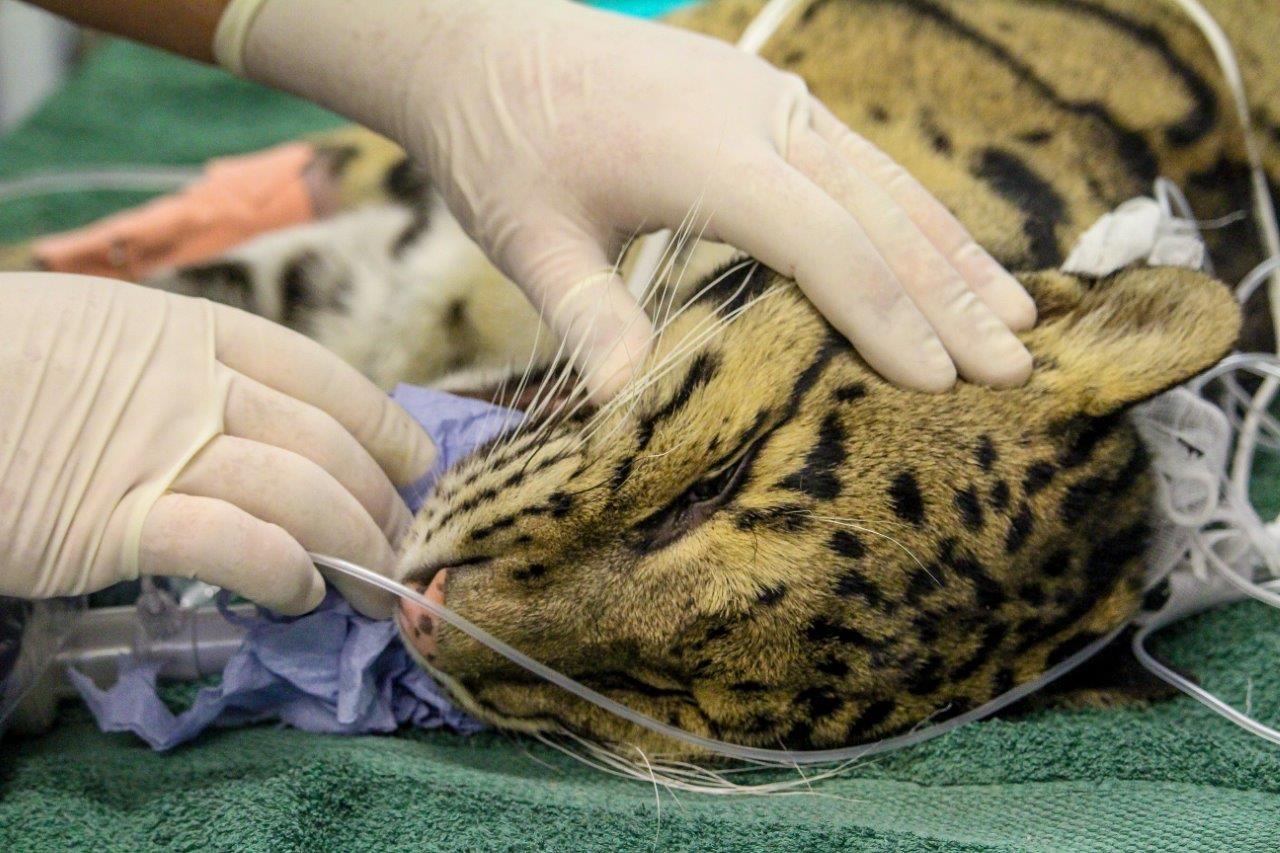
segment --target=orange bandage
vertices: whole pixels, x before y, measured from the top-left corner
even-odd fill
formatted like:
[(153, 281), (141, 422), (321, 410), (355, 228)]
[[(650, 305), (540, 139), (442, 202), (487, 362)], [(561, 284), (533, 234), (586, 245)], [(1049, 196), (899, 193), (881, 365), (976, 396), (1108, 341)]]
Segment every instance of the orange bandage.
[(252, 154), (210, 161), (203, 177), (177, 194), (169, 195), (70, 232), (39, 239), (32, 246), (34, 256), (44, 269), (138, 281), (161, 268), (204, 261), (260, 233), (309, 221), (317, 216), (306, 174), (317, 153), (311, 144), (295, 142)]

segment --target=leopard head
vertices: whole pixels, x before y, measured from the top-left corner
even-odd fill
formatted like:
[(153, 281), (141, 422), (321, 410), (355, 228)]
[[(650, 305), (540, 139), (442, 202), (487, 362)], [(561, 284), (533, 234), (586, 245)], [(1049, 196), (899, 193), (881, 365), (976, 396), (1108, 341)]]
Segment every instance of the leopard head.
[[(749, 745), (813, 748), (860, 743), (964, 711), (1036, 676), (1086, 643), (1127, 621), (1139, 603), (1151, 486), (1145, 452), (1126, 416), (1129, 407), (1187, 379), (1225, 355), (1236, 338), (1240, 313), (1225, 287), (1197, 272), (1145, 267), (1090, 281), (1051, 271), (1021, 277), (1040, 308), (1040, 323), (1021, 336), (1037, 365), (1026, 386), (999, 391), (966, 383), (937, 396), (902, 390), (879, 379), (812, 309), (792, 282), (752, 262), (728, 268), (667, 327), (638, 380), (613, 403), (589, 415), (540, 420), (456, 466), (441, 479), (402, 549), (401, 576), (506, 643), (638, 711), (698, 734)], [(456, 630), (407, 605), (398, 623), (418, 658), (468, 711), (498, 726), (525, 731), (561, 731), (665, 751), (687, 751), (544, 682)]]

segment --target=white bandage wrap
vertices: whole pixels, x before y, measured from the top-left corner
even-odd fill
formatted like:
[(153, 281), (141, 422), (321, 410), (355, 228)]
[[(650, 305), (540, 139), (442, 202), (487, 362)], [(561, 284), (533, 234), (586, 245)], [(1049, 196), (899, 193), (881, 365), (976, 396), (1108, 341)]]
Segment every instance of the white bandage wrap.
[(232, 0), (223, 12), (215, 32), (213, 51), (216, 62), (225, 69), (238, 76), (245, 77), (244, 60), (244, 50), (250, 28), (257, 14), (268, 0)]
[(1082, 234), (1063, 265), (1064, 272), (1100, 277), (1108, 275), (1135, 262), (1144, 262), (1153, 266), (1176, 266), (1200, 269), (1204, 262), (1204, 246), (1198, 235), (1195, 223), (1174, 216), (1153, 198), (1139, 197), (1125, 202), (1114, 211), (1105, 215)]

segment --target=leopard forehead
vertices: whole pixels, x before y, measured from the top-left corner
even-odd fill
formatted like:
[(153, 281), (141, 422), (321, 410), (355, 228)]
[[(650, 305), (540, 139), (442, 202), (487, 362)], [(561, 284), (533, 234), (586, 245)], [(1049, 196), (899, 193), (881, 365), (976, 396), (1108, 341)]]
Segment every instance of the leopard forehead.
[[(893, 388), (874, 376), (785, 280), (754, 266), (671, 324), (637, 392), (591, 418), (531, 427), (509, 443), (483, 452), (446, 475), (415, 525), (402, 565), (409, 578), (424, 581), (440, 566), (450, 566), (445, 603), (515, 647), (634, 707), (692, 730), (748, 743), (805, 745), (851, 742), (967, 708), (1035, 674), (1122, 617), (1138, 592), (1131, 565), (1142, 545), (1147, 488), (1143, 450), (1123, 417), (1062, 418), (1040, 382), (1006, 394), (967, 386), (931, 399)], [(579, 730), (603, 737), (623, 736), (615, 720), (527, 677), (483, 647), (443, 626), (433, 666), (469, 710), (507, 726)], [(713, 335), (700, 335), (721, 313), (751, 305)], [(707, 481), (724, 487), (701, 503), (688, 497)]]

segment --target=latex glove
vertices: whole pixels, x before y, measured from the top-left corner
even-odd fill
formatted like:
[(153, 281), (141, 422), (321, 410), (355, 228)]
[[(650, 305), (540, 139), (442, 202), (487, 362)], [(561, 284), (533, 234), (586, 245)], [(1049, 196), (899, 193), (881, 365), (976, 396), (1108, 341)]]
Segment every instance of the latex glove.
[(393, 138), (425, 165), (463, 226), (506, 274), (521, 286), (569, 345), (599, 399), (617, 388), (649, 347), (650, 325), (611, 268), (622, 243), (637, 232), (677, 226), (696, 203), (708, 238), (732, 244), (796, 280), (815, 305), (884, 377), (908, 387), (937, 391), (952, 386), (957, 369), (970, 380), (997, 385), (1018, 384), (1030, 373), (1030, 356), (1011, 332), (1034, 323), (1035, 306), (1020, 285), (984, 252), (942, 205), (882, 152), (852, 132), (808, 94), (802, 80), (707, 36), (553, 0), (234, 0), (219, 29), (214, 51), (224, 65), (337, 110)]
[[(333, 553), (377, 569), (393, 566), (393, 543), (411, 520), (390, 479), (408, 483), (424, 473), (435, 457), (433, 445), (403, 410), (337, 357), (292, 331), (235, 309), (105, 279), (56, 274), (0, 274), (0, 594), (30, 599), (88, 593), (144, 574), (195, 577), (287, 614), (303, 613), (320, 603), (325, 586), (305, 550)], [(373, 617), (389, 615), (391, 602), (360, 585), (338, 583), (354, 606)]]

